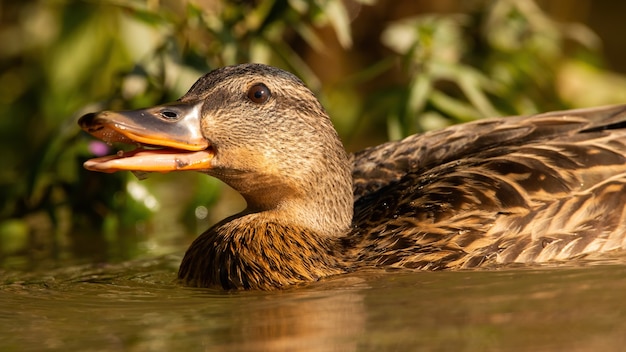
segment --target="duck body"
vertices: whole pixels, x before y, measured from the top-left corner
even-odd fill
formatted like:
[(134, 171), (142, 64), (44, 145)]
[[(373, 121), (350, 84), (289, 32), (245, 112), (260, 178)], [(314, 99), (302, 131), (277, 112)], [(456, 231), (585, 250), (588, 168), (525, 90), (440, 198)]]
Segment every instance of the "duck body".
[(362, 268), (457, 269), (509, 263), (535, 263), (576, 258), (588, 254), (626, 248), (626, 105), (559, 112), (523, 117), (489, 119), (413, 136), (347, 155), (323, 107), (298, 78), (284, 71), (257, 63), (220, 68), (202, 77), (180, 101), (143, 110), (83, 115), (79, 123), (84, 130), (106, 141), (145, 144), (163, 149), (142, 149), (122, 155), (94, 159), (84, 164), (88, 169), (106, 172), (129, 170), (165, 172), (192, 169), (219, 178), (241, 193), (247, 202), (247, 208), (210, 228), (192, 243), (181, 264), (178, 277), (186, 285), (230, 289), (276, 289)]
[(384, 266), (430, 269), (451, 269), (470, 268), (488, 264), (525, 263), (538, 263), (556, 260), (561, 261), (592, 253), (623, 249), (626, 245), (624, 222), (626, 197), (626, 106), (609, 107), (556, 112), (526, 117), (513, 117), (483, 120), (405, 139), (356, 153), (352, 158), (355, 199), (355, 213), (353, 234), (356, 260)]

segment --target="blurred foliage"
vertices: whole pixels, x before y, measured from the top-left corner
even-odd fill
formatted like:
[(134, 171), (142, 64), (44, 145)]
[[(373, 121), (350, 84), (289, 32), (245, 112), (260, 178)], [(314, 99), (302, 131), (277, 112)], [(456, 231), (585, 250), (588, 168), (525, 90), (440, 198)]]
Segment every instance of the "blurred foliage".
[[(377, 5), (371, 0), (267, 0), (245, 1), (207, 0), (186, 1), (164, 0), (44, 1), (0, 2), (0, 38), (4, 44), (0, 56), (0, 126), (1, 140), (0, 157), (5, 166), (0, 170), (0, 259), (10, 266), (49, 265), (40, 258), (55, 260), (87, 256), (98, 261), (164, 251), (164, 243), (177, 243), (193, 234), (232, 211), (232, 206), (219, 205), (221, 184), (203, 175), (165, 176), (139, 182), (129, 172), (106, 175), (84, 171), (81, 164), (101, 146), (79, 131), (75, 120), (84, 113), (95, 110), (140, 108), (173, 100), (182, 95), (201, 74), (220, 66), (244, 62), (262, 62), (285, 68), (300, 76), (318, 95), (335, 120), (340, 134), (347, 138), (369, 139), (356, 133), (368, 126), (387, 125), (387, 136), (395, 140), (406, 135), (488, 116), (521, 114), (586, 105), (596, 105), (626, 100), (624, 78), (603, 68), (599, 39), (582, 24), (562, 24), (551, 19), (532, 1), (513, 0), (461, 2), (456, 12), (423, 14), (390, 22), (382, 33), (366, 34), (387, 48), (385, 55), (362, 67), (354, 67), (342, 86), (325, 87), (313, 68), (306, 50), (324, 53), (336, 42), (341, 51), (349, 53), (353, 47), (353, 22), (359, 20), (359, 13)], [(374, 81), (378, 88), (367, 92), (357, 92), (356, 86)], [(184, 230), (171, 225), (180, 220), (197, 230)], [(149, 233), (167, 233), (166, 240), (156, 241)], [(152, 217), (159, 210), (174, 216)]]
[(403, 71), (409, 73), (399, 92), (395, 92), (390, 104), (381, 108), (393, 111), (387, 118), (390, 139), (399, 139), (411, 134), (484, 117), (535, 113), (575, 107), (578, 96), (567, 96), (558, 82), (563, 68), (600, 63), (599, 39), (587, 28), (579, 24), (560, 24), (549, 18), (533, 1), (487, 1), (465, 13), (440, 15), (430, 14), (400, 20), (390, 24), (382, 34), (381, 41), (401, 57)]

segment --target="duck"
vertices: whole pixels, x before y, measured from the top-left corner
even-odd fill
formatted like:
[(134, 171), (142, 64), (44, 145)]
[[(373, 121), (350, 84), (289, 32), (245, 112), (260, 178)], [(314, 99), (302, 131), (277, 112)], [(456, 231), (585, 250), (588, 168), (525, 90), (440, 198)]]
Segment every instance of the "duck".
[(84, 163), (85, 169), (109, 173), (119, 171), (152, 172), (196, 171), (219, 179), (244, 196), (246, 209), (221, 221), (196, 238), (185, 253), (177, 276), (182, 285), (230, 290), (270, 290), (296, 286), (355, 271), (368, 269), (457, 270), (497, 267), (515, 264), (563, 263), (594, 254), (623, 250), (626, 246), (626, 104), (521, 116), (488, 118), (415, 135), (348, 154), (323, 106), (301, 80), (285, 70), (266, 65), (251, 63), (218, 68), (198, 79), (184, 96), (171, 103), (138, 110), (89, 113), (77, 120), (82, 130), (110, 144), (136, 145), (137, 149), (91, 159)]

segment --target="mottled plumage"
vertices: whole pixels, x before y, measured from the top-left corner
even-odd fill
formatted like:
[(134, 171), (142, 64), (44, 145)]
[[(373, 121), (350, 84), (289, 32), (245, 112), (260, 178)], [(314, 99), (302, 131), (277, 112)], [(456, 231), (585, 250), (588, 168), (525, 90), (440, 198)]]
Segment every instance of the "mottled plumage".
[[(225, 67), (205, 75), (176, 103), (134, 112), (88, 114), (79, 121), (85, 130), (108, 141), (133, 141), (165, 147), (162, 151), (141, 151), (124, 156), (95, 159), (85, 164), (90, 169), (108, 172), (120, 170), (167, 171), (194, 169), (219, 178), (241, 193), (248, 203), (244, 211), (220, 222), (196, 239), (185, 255), (178, 275), (182, 282), (191, 286), (254, 289), (274, 289), (366, 267), (388, 267), (432, 270), (470, 268), (488, 264), (537, 263), (626, 248), (626, 106), (556, 112), (532, 116), (483, 120), (406, 138), (347, 155), (323, 107), (301, 81), (289, 73), (265, 65), (251, 64)], [(151, 123), (165, 118), (174, 126), (169, 137)], [(194, 143), (184, 144), (185, 136), (193, 136)]]
[(388, 266), (433, 269), (474, 267), (487, 263), (526, 263), (568, 259), (588, 253), (626, 248), (626, 229), (624, 225), (626, 195), (626, 106), (556, 112), (526, 117), (514, 117), (484, 120), (451, 127), (441, 131), (412, 136), (402, 141), (389, 143), (359, 152), (352, 157), (355, 198), (355, 214), (353, 222), (359, 227), (349, 235), (353, 239), (356, 261)]

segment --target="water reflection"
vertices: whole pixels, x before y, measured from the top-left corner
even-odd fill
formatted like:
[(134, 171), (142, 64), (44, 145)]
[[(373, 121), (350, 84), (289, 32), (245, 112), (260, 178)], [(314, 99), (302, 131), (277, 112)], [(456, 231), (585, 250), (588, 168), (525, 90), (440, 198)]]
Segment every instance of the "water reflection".
[(164, 350), (303, 351), (454, 350), (619, 350), (626, 342), (626, 302), (622, 299), (626, 288), (626, 266), (622, 264), (582, 267), (528, 268), (473, 272), (356, 273), (305, 286), (277, 292), (228, 292), (180, 287), (174, 281), (179, 256), (155, 260), (130, 262), (117, 266), (71, 268), (67, 270), (29, 275), (0, 272), (0, 338), (2, 350), (36, 351), (45, 350), (119, 350), (142, 351)]
[(55, 272), (47, 276), (17, 281), (5, 274), (0, 293), (0, 329), (8, 339), (8, 346), (19, 350), (44, 348), (57, 349), (103, 349), (159, 350), (204, 349), (295, 351), (301, 350), (354, 351), (359, 335), (363, 333), (365, 316), (362, 290), (368, 287), (364, 279), (351, 277), (339, 278), (335, 281), (275, 292), (228, 292), (180, 287), (174, 283), (175, 272), (168, 263), (164, 268), (161, 263), (145, 263), (140, 266), (129, 265), (117, 267), (79, 269), (73, 272)]
[(239, 350), (256, 351), (260, 350), (283, 351), (317, 350), (328, 351), (356, 351), (357, 337), (364, 332), (365, 312), (362, 294), (357, 290), (336, 289), (319, 291), (307, 289), (301, 292), (287, 292), (260, 296), (250, 296), (251, 300), (236, 310), (231, 310), (227, 319), (228, 323), (218, 340), (211, 337), (205, 340), (210, 345)]

